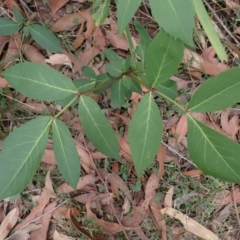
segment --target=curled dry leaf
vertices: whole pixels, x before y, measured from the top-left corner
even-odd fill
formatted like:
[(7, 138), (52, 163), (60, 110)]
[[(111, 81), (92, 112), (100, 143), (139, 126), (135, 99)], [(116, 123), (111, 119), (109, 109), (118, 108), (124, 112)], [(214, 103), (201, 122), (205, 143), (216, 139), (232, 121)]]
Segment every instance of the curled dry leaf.
[(50, 63), (52, 65), (66, 65), (72, 68), (72, 64), (70, 59), (67, 55), (63, 54), (54, 54), (50, 56), (49, 59), (45, 59), (46, 64), (47, 63)]
[(118, 190), (118, 189), (122, 191), (128, 198), (132, 203), (132, 199), (131, 194), (127, 185), (123, 180), (123, 179), (119, 177), (116, 173), (108, 173), (106, 172), (102, 169), (98, 169), (98, 173), (100, 174), (101, 178), (107, 181), (111, 184), (111, 187), (114, 187), (114, 194), (117, 194)]
[(62, 7), (68, 2), (70, 1), (68, 0), (50, 0), (49, 2), (48, 0), (48, 5), (50, 8), (53, 14), (54, 14)]
[(93, 173), (92, 166), (91, 168), (92, 164), (92, 160), (88, 152), (81, 147), (82, 146), (76, 145), (77, 150), (80, 157), (81, 165), (85, 171), (89, 174)]
[(172, 207), (173, 203), (173, 199), (172, 201), (174, 190), (174, 186), (171, 186), (168, 191), (165, 197), (164, 202), (164, 207)]
[(50, 191), (46, 188), (46, 184), (49, 188), (49, 180), (46, 176), (45, 185), (45, 187), (44, 187), (40, 197), (38, 201), (37, 206), (36, 206), (32, 209), (30, 213), (21, 223), (17, 225), (15, 229), (20, 229), (25, 225), (38, 216), (40, 216), (42, 214), (45, 207), (48, 203), (53, 194), (50, 189)]
[(42, 227), (39, 229), (35, 231), (31, 232), (30, 237), (30, 239), (37, 240), (48, 239), (47, 236), (49, 226), (51, 217), (52, 217), (53, 211), (50, 211), (54, 209), (57, 204), (57, 201), (55, 201), (51, 203), (44, 209), (43, 216), (39, 219), (40, 223), (42, 223)]
[[(207, 59), (202, 56), (201, 56), (198, 54), (197, 53), (185, 48), (184, 52), (184, 56), (182, 62), (186, 64), (190, 64), (189, 67), (192, 67), (207, 74), (212, 75), (216, 75), (220, 73), (229, 69), (229, 67), (225, 64), (217, 62), (214, 62), (213, 64), (213, 59), (209, 58), (209, 56), (208, 55)], [(209, 55), (212, 56), (212, 55), (213, 54)], [(211, 60), (211, 61), (208, 60), (212, 59)]]
[(112, 222), (105, 221), (101, 219), (97, 218), (97, 217), (92, 211), (90, 205), (91, 207), (91, 202), (98, 199), (102, 199), (110, 196), (109, 195), (108, 193), (106, 194), (99, 194), (89, 199), (88, 200), (86, 204), (87, 216), (95, 219), (96, 225), (98, 227), (102, 227), (103, 231), (106, 233), (111, 234), (123, 231), (125, 228), (125, 230), (129, 230), (130, 229), (126, 228), (123, 227), (119, 224)]
[(186, 171), (182, 172), (183, 175), (189, 177), (198, 177), (204, 173), (200, 170), (198, 169), (197, 169), (195, 170)]
[(103, 237), (103, 236), (93, 232), (91, 234), (87, 231), (86, 230), (86, 229), (82, 227), (80, 223), (75, 219), (75, 214), (72, 212), (70, 212), (70, 218), (72, 223), (75, 228), (85, 236), (91, 240), (107, 240), (107, 238)]
[(22, 46), (22, 50), (25, 55), (30, 61), (39, 63), (46, 64), (45, 62), (45, 58), (41, 52), (35, 47), (31, 45), (24, 43)]
[(161, 212), (162, 214), (166, 214), (171, 217), (179, 220), (184, 226), (186, 230), (196, 235), (197, 236), (206, 240), (220, 240), (215, 234), (197, 222), (191, 218), (190, 219), (187, 215), (183, 214), (175, 209), (168, 207), (161, 210)]
[(45, 187), (46, 191), (48, 191), (49, 196), (52, 198), (57, 198), (57, 196), (54, 191), (53, 189), (52, 182), (50, 176), (50, 171), (48, 171), (46, 177), (45, 183)]
[[(98, 179), (98, 178), (92, 175), (86, 175), (80, 178), (78, 183), (77, 186), (77, 190), (79, 190), (86, 186), (90, 184), (94, 184)], [(57, 191), (61, 193), (69, 193), (74, 191), (74, 190), (71, 186), (66, 183), (63, 183), (63, 184), (59, 186)]]
[(19, 208), (15, 207), (17, 208), (12, 209), (7, 215), (4, 219), (0, 226), (0, 240), (4, 240), (7, 236), (11, 230), (17, 222), (19, 215)]
[(12, 233), (10, 237), (6, 239), (11, 240), (29, 240), (30, 234), (33, 231), (40, 229), (43, 226), (40, 224), (36, 224), (32, 223), (28, 225), (27, 226), (20, 230), (16, 230), (16, 231), (14, 230), (10, 233)]
[(178, 123), (176, 128), (176, 132), (178, 135), (178, 137), (177, 142), (180, 143), (182, 139), (186, 136), (187, 132), (187, 117), (186, 115), (182, 115)]
[(81, 215), (77, 209), (73, 207), (71, 208), (68, 207), (64, 205), (62, 206), (60, 206), (53, 211), (53, 217), (57, 219), (72, 219), (70, 218), (70, 214), (71, 210), (74, 215), (75, 216), (81, 216)]

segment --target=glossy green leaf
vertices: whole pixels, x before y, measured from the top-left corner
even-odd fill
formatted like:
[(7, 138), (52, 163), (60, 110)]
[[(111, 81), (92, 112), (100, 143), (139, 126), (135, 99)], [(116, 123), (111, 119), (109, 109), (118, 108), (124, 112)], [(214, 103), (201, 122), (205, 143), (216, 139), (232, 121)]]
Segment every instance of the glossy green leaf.
[(235, 142), (227, 137), (217, 132), (198, 121), (189, 115), (188, 116), (188, 134), (187, 138), (188, 142), (188, 148), (191, 160), (205, 173), (218, 178), (231, 182), (240, 183), (240, 163), (239, 159), (240, 153), (240, 145)]
[(126, 92), (127, 94), (126, 88), (123, 83), (122, 80), (117, 80), (119, 81), (114, 82), (111, 87), (111, 94), (112, 106), (115, 108), (121, 108), (122, 106), (125, 102)]
[(93, 19), (95, 20), (95, 25), (98, 26), (102, 24), (105, 20), (109, 14), (109, 10), (110, 10), (109, 6), (110, 4), (110, 0), (104, 0), (103, 3), (104, 4), (101, 4), (97, 10), (93, 15)]
[(55, 52), (62, 52), (62, 48), (59, 40), (54, 34), (53, 32), (52, 32), (47, 28), (39, 24), (33, 24), (29, 26), (28, 26), (30, 33), (32, 37), (36, 42), (38, 44), (45, 49)]
[(236, 103), (240, 101), (240, 82), (239, 80), (240, 68), (233, 68), (229, 70), (210, 78), (200, 86), (194, 94), (189, 103), (188, 108), (189, 111), (199, 112), (203, 112), (216, 111), (224, 109), (231, 106)]
[[(95, 81), (91, 81), (86, 79), (81, 79), (77, 80), (74, 80), (73, 83), (79, 92), (81, 93), (94, 88), (96, 82)], [(57, 105), (58, 104), (64, 107), (65, 106), (73, 100), (76, 96), (76, 94), (71, 94), (71, 95), (63, 99), (57, 101)], [(79, 103), (79, 99), (77, 99), (69, 106), (74, 106), (78, 104)]]
[(10, 19), (6, 18), (4, 18), (0, 17), (0, 36), (10, 36), (15, 33), (19, 31), (22, 27), (22, 23), (17, 23)]
[(141, 59), (141, 61), (144, 65), (145, 59), (146, 51), (151, 41), (151, 39), (147, 31), (143, 25), (140, 22), (136, 21), (135, 20), (135, 25), (136, 29), (139, 33), (140, 37), (140, 41), (138, 46), (136, 48), (136, 52)]
[(53, 138), (53, 148), (56, 161), (60, 172), (68, 184), (69, 184), (75, 189), (76, 189), (80, 174), (80, 161), (78, 153), (72, 137), (66, 125), (61, 121), (57, 119), (55, 119), (52, 126)]
[(162, 29), (155, 37), (150, 44), (147, 50), (145, 62), (146, 66), (146, 75), (147, 83), (153, 87), (156, 87), (166, 81), (175, 73), (179, 66), (182, 60), (184, 48), (184, 45), (182, 41), (175, 39), (164, 31)]
[(69, 78), (54, 69), (42, 64), (30, 62), (23, 62), (25, 63), (20, 63), (13, 66), (3, 72), (2, 74), (13, 87), (18, 91), (24, 95), (28, 97), (40, 100), (47, 101), (55, 101), (66, 97), (72, 94), (77, 93), (77, 89)]
[(35, 119), (30, 121), (21, 127), (13, 131), (6, 139), (3, 144), (1, 153), (0, 154), (0, 201), (8, 197), (19, 193), (29, 184), (33, 177), (39, 165), (41, 159), (45, 150), (48, 138), (51, 117), (46, 116), (44, 117), (39, 117)]
[(15, 18), (17, 22), (22, 24), (24, 21), (24, 19), (19, 10), (16, 6), (13, 6), (13, 10)]
[(82, 126), (86, 135), (96, 148), (104, 154), (108, 156), (118, 160), (120, 159), (119, 152), (118, 142), (117, 137), (110, 124), (101, 110), (97, 103), (91, 98), (83, 95), (80, 98), (78, 111)]
[(164, 30), (172, 36), (181, 40), (188, 45), (193, 47), (194, 45), (193, 40), (194, 18), (195, 13), (192, 2), (191, 0), (149, 0), (150, 5), (153, 17)]
[(125, 29), (133, 17), (135, 13), (139, 7), (142, 1), (140, 0), (118, 0), (117, 3), (117, 19), (119, 34), (122, 35)]
[(148, 93), (142, 98), (135, 111), (133, 115), (132, 121), (130, 122), (129, 129), (129, 133), (128, 135), (131, 152), (135, 167), (137, 173), (139, 177), (143, 174), (144, 170), (153, 162), (160, 146), (162, 137), (162, 122), (160, 114), (157, 106), (152, 96), (152, 93)]
[(211, 44), (221, 61), (227, 60), (228, 57), (224, 47), (219, 38), (219, 36), (215, 28), (209, 15), (204, 6), (204, 5), (203, 1), (201, 1), (191, 0), (195, 9), (195, 11), (200, 22), (204, 30), (204, 32), (207, 36)]
[(177, 96), (177, 83), (175, 81), (169, 80), (165, 82), (158, 86), (157, 89), (159, 91), (168, 97), (172, 99), (175, 99)]

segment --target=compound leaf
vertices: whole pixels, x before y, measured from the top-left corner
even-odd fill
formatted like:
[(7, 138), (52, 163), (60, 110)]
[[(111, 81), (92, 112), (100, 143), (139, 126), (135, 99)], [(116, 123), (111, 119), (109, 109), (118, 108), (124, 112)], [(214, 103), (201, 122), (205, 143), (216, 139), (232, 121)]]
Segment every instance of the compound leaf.
[(118, 24), (119, 34), (122, 35), (125, 29), (139, 7), (142, 1), (140, 0), (118, 0), (117, 3), (117, 20)]
[(96, 148), (103, 153), (108, 156), (118, 160), (120, 159), (119, 153), (118, 142), (117, 137), (112, 128), (110, 124), (102, 112), (100, 108), (96, 102), (91, 98), (84, 95), (80, 97), (78, 112), (84, 131), (86, 135)]
[(3, 36), (10, 36), (16, 32), (18, 32), (22, 27), (22, 23), (17, 23), (12, 20), (7, 18), (2, 18), (1, 16), (0, 21), (0, 35)]
[(40, 100), (47, 101), (55, 101), (66, 97), (72, 94), (77, 93), (77, 89), (69, 78), (57, 71), (45, 65), (37, 63), (29, 62), (20, 63), (15, 65), (4, 71), (2, 75), (6, 78), (9, 83), (18, 91), (24, 95), (28, 97)]
[(63, 176), (66, 181), (75, 189), (76, 189), (78, 181), (79, 181), (80, 169), (80, 159), (70, 132), (69, 131), (66, 125), (61, 121), (57, 119), (53, 122), (52, 128), (53, 134), (53, 147), (54, 153), (58, 167), (60, 172)]
[(193, 5), (191, 0), (149, 0), (150, 5), (153, 16), (160, 26), (164, 28), (164, 30), (172, 36), (181, 40), (188, 45), (193, 47), (194, 45), (193, 40), (194, 18), (195, 13)]
[(231, 182), (240, 183), (240, 165), (239, 161), (240, 151), (240, 145), (235, 142), (227, 137), (217, 132), (203, 124), (195, 119), (190, 115), (188, 115), (188, 148), (191, 160), (205, 173), (218, 178)]
[(131, 152), (135, 167), (137, 173), (139, 177), (143, 174), (144, 170), (153, 162), (159, 148), (161, 142), (162, 136), (162, 122), (160, 114), (157, 106), (154, 100), (153, 101), (152, 93), (148, 93), (142, 98), (135, 111), (131, 122), (129, 126), (129, 141)]
[(3, 144), (2, 149), (0, 156), (0, 201), (10, 196), (18, 194), (27, 186), (32, 179), (37, 169), (44, 152), (47, 143), (51, 119), (48, 115), (43, 117), (39, 117), (35, 119), (30, 121), (21, 127), (13, 131), (6, 139)]
[(189, 103), (188, 108), (189, 111), (199, 112), (203, 112), (216, 111), (224, 109), (231, 106), (236, 103), (240, 101), (240, 82), (239, 80), (240, 68), (233, 68), (229, 70), (210, 78), (204, 83), (200, 86), (194, 94)]
[(49, 29), (39, 24), (33, 24), (29, 26), (28, 26), (30, 33), (32, 37), (36, 42), (38, 44), (45, 49), (55, 52), (62, 52), (62, 48), (59, 40)]
[(162, 29), (155, 37), (150, 44), (148, 49), (147, 49), (145, 62), (146, 68), (146, 75), (147, 83), (151, 85), (152, 87), (156, 87), (162, 83), (168, 80), (175, 73), (179, 66), (182, 60), (184, 48), (183, 42), (173, 37), (168, 34)]

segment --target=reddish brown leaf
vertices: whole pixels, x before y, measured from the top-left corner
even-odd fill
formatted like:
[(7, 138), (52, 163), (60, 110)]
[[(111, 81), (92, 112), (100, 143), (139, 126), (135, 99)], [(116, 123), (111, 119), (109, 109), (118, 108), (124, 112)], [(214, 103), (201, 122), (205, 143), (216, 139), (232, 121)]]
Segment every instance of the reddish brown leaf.
[(68, 0), (50, 0), (49, 2), (48, 0), (48, 5), (50, 8), (53, 14), (54, 14), (62, 7), (68, 2), (70, 1)]
[(171, 186), (168, 191), (165, 197), (164, 202), (164, 207), (172, 207), (172, 199), (174, 191), (174, 186)]
[(183, 175), (189, 177), (198, 177), (204, 173), (200, 170), (198, 169), (197, 169), (195, 170), (186, 171), (182, 172)]
[(157, 160), (159, 164), (158, 176), (160, 180), (163, 177), (165, 169), (164, 171), (164, 165), (166, 153), (165, 148), (161, 145), (157, 154)]
[(79, 216), (77, 217), (81, 216), (81, 215), (77, 209), (73, 207), (70, 208), (64, 205), (62, 206), (61, 206), (57, 208), (53, 211), (53, 217), (57, 219), (71, 219), (71, 211), (74, 216)]
[(12, 229), (16, 223), (18, 219), (19, 215), (19, 208), (15, 208), (11, 210), (4, 219), (0, 227), (0, 240), (4, 240)]
[(22, 46), (22, 48), (23, 52), (28, 59), (33, 62), (37, 62), (39, 63), (46, 64), (45, 59), (45, 58), (39, 50), (35, 47), (26, 43), (25, 42)]
[(186, 115), (182, 115), (177, 125), (176, 130), (177, 135), (178, 133), (178, 138), (177, 142), (180, 143), (184, 136), (185, 137), (187, 133), (187, 117)]

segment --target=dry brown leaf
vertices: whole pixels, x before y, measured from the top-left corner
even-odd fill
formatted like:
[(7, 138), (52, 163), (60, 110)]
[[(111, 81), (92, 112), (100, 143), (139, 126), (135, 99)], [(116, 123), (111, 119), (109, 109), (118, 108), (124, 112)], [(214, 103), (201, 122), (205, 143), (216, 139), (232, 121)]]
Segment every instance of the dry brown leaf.
[(235, 2), (231, 0), (225, 0), (226, 5), (230, 8), (240, 8), (240, 7), (239, 3)]
[(228, 194), (221, 202), (222, 205), (227, 205), (227, 204), (235, 201), (238, 205), (240, 202), (240, 188), (238, 187), (234, 189), (232, 193)]
[(139, 239), (144, 240), (149, 240), (149, 238), (148, 238), (140, 227), (141, 226), (139, 226), (134, 229), (134, 230), (136, 234), (139, 238)]
[(79, 48), (82, 44), (84, 40), (91, 36), (94, 29), (95, 24), (93, 19), (92, 14), (90, 14), (89, 10), (84, 10), (86, 11), (82, 11), (81, 13), (84, 18), (84, 19), (86, 22), (86, 31), (83, 32), (83, 25), (82, 23), (82, 28), (80, 27), (76, 35), (76, 38), (72, 44), (73, 48), (75, 49)]
[(57, 204), (57, 201), (53, 201), (55, 202), (50, 203), (44, 210), (43, 214), (46, 214), (39, 220), (42, 224), (42, 227), (39, 229), (35, 231), (31, 232), (29, 240), (43, 240), (48, 239), (47, 236), (49, 226), (51, 217), (52, 217), (53, 211), (50, 210), (54, 209)]
[(99, 26), (95, 29), (93, 36), (94, 37), (94, 41), (95, 47), (96, 47), (103, 51), (104, 50), (106, 46), (106, 42), (105, 37), (102, 32), (102, 31)]
[(12, 87), (10, 85), (5, 78), (0, 77), (0, 86), (1, 88)]
[(52, 165), (57, 165), (55, 158), (54, 153), (52, 149), (46, 149), (43, 156), (41, 160), (41, 162)]
[(53, 189), (52, 182), (50, 176), (50, 171), (48, 171), (46, 177), (45, 183), (45, 187), (46, 191), (48, 191), (49, 196), (52, 198), (57, 198), (57, 196), (54, 191)]
[(101, 178), (105, 180), (110, 183), (114, 194), (117, 194), (118, 190), (121, 190), (128, 198), (132, 203), (132, 197), (127, 185), (123, 180), (121, 177), (120, 177), (115, 173), (108, 173), (106, 172), (102, 169), (98, 169), (98, 173), (100, 174)]
[(91, 240), (106, 240), (108, 239), (98, 234), (93, 232), (90, 235), (89, 233), (86, 229), (82, 227), (80, 223), (75, 219), (75, 214), (72, 212), (70, 212), (70, 218), (72, 223), (76, 229)]
[(50, 0), (49, 2), (48, 0), (48, 5), (51, 10), (52, 13), (54, 14), (68, 2), (70, 1), (68, 0)]
[(174, 190), (174, 186), (171, 186), (168, 191), (165, 197), (164, 202), (164, 207), (172, 207), (173, 203), (173, 199), (172, 201)]
[(178, 135), (178, 137), (177, 142), (180, 143), (184, 136), (185, 137), (187, 133), (187, 117), (186, 115), (182, 115), (176, 127), (176, 132)]
[(86, 204), (87, 200), (92, 197), (96, 195), (94, 192), (89, 193), (83, 194), (82, 194), (74, 197), (75, 200), (81, 203)]
[[(210, 50), (211, 54), (209, 55), (207, 55), (207, 59), (194, 52), (190, 50), (185, 48), (184, 52), (184, 56), (182, 62), (186, 64), (190, 64), (189, 67), (192, 67), (207, 74), (212, 75), (216, 75), (220, 73), (229, 69), (229, 68), (230, 67), (225, 64), (217, 62), (213, 63), (213, 61), (214, 61), (212, 57), (213, 54)], [(213, 50), (213, 49), (211, 46), (210, 48)], [(211, 61), (208, 60), (211, 59)]]
[(58, 232), (56, 229), (53, 234), (53, 240), (76, 240), (73, 238)]
[(74, 216), (81, 216), (81, 215), (77, 209), (73, 207), (71, 208), (68, 207), (64, 205), (62, 206), (61, 206), (57, 208), (53, 211), (53, 217), (59, 220), (60, 219), (71, 219), (70, 214), (71, 210), (74, 214)]
[(78, 71), (82, 71), (81, 70), (83, 66), (88, 66), (89, 63), (94, 59), (96, 55), (100, 54), (101, 52), (98, 48), (94, 47), (92, 47), (88, 49), (84, 51), (84, 52), (78, 59), (75, 64), (74, 68), (74, 72)]
[(9, 240), (29, 240), (30, 234), (33, 231), (40, 229), (42, 226), (41, 224), (35, 225), (37, 224), (32, 223), (28, 225), (27, 226), (20, 230), (16, 230), (16, 232), (14, 229), (11, 235), (8, 239)]
[(72, 68), (72, 64), (70, 59), (67, 55), (63, 54), (54, 54), (50, 56), (49, 59), (45, 59), (46, 64), (47, 63), (50, 63), (52, 65), (66, 65)]
[(19, 208), (17, 207), (13, 209), (12, 209), (7, 215), (2, 222), (0, 226), (0, 240), (4, 240), (17, 222), (19, 215)]
[(30, 61), (44, 64), (46, 65), (45, 60), (45, 58), (41, 52), (35, 47), (26, 43), (23, 43), (22, 48), (22, 50), (25, 55)]
[(160, 180), (163, 177), (165, 169), (164, 171), (164, 163), (166, 154), (165, 147), (164, 149), (163, 145), (161, 145), (158, 151), (157, 156), (157, 160), (159, 164), (158, 176)]
[(5, 0), (4, 2), (8, 9), (12, 11), (13, 11), (14, 7), (15, 7), (19, 10), (22, 15), (22, 16), (26, 17), (25, 13), (22, 11), (18, 4), (15, 0)]
[(29, 215), (19, 224), (14, 228), (16, 229), (20, 229), (25, 225), (35, 218), (41, 215), (42, 214), (45, 207), (48, 203), (51, 197), (52, 197), (52, 193), (46, 188), (46, 185), (49, 185), (48, 181), (50, 180), (46, 178), (45, 183), (45, 187), (44, 187), (40, 197), (38, 201), (37, 207), (36, 205), (31, 211)]
[(238, 118), (238, 116), (237, 115), (233, 116), (229, 121), (229, 111), (222, 111), (221, 116), (221, 125), (223, 130), (234, 140), (236, 140), (236, 135), (239, 129)]
[[(98, 178), (92, 175), (86, 175), (80, 178), (78, 183), (77, 186), (77, 190), (79, 190), (86, 186), (90, 184), (94, 184), (98, 179)], [(69, 193), (74, 191), (74, 190), (71, 186), (66, 183), (63, 183), (63, 184), (59, 186), (57, 191), (61, 193)]]
[(128, 48), (128, 44), (125, 37), (124, 36), (120, 37), (118, 33), (114, 33), (113, 31), (107, 30), (106, 31), (106, 40), (108, 40), (108, 42), (112, 44), (115, 48), (120, 49), (127, 51), (129, 47)]
[(130, 145), (129, 147), (128, 139), (125, 137), (120, 137), (118, 142), (119, 142), (120, 149), (121, 149), (129, 155), (131, 156)]
[(3, 202), (0, 202), (0, 223), (2, 223), (2, 222), (5, 217), (5, 213), (2, 207), (3, 206)]
[(93, 170), (91, 166), (92, 166), (92, 160), (88, 152), (81, 147), (82, 146), (76, 145), (77, 150), (80, 157), (81, 165), (85, 171), (89, 174), (93, 173)]
[(91, 153), (90, 153), (92, 158), (96, 160), (101, 159), (107, 158), (108, 157), (100, 152), (93, 152)]
[(24, 103), (16, 102), (14, 106), (15, 106), (16, 109), (21, 110), (37, 113), (41, 114), (44, 111), (48, 113), (49, 113), (48, 109), (46, 107), (43, 103), (31, 102)]
[[(105, 233), (111, 234), (114, 233), (120, 232), (124, 230), (122, 226), (116, 223), (112, 222), (105, 221), (101, 219), (97, 218), (97, 217), (92, 211), (90, 205), (91, 207), (91, 202), (98, 199), (102, 199), (110, 196), (109, 195), (108, 193), (105, 194), (99, 194), (89, 199), (88, 200), (86, 204), (87, 216), (88, 217), (94, 218), (95, 222), (97, 227), (101, 227)], [(127, 228), (125, 228), (125, 230), (130, 230)]]
[(168, 207), (161, 210), (159, 211), (163, 214), (166, 214), (171, 217), (179, 220), (184, 226), (186, 230), (196, 235), (197, 236), (206, 240), (220, 240), (215, 234), (197, 222), (191, 218), (190, 219), (187, 215), (183, 214), (175, 209)]
[(183, 175), (189, 177), (198, 177), (204, 173), (200, 170), (198, 169), (197, 169), (195, 170), (186, 171), (182, 172)]

